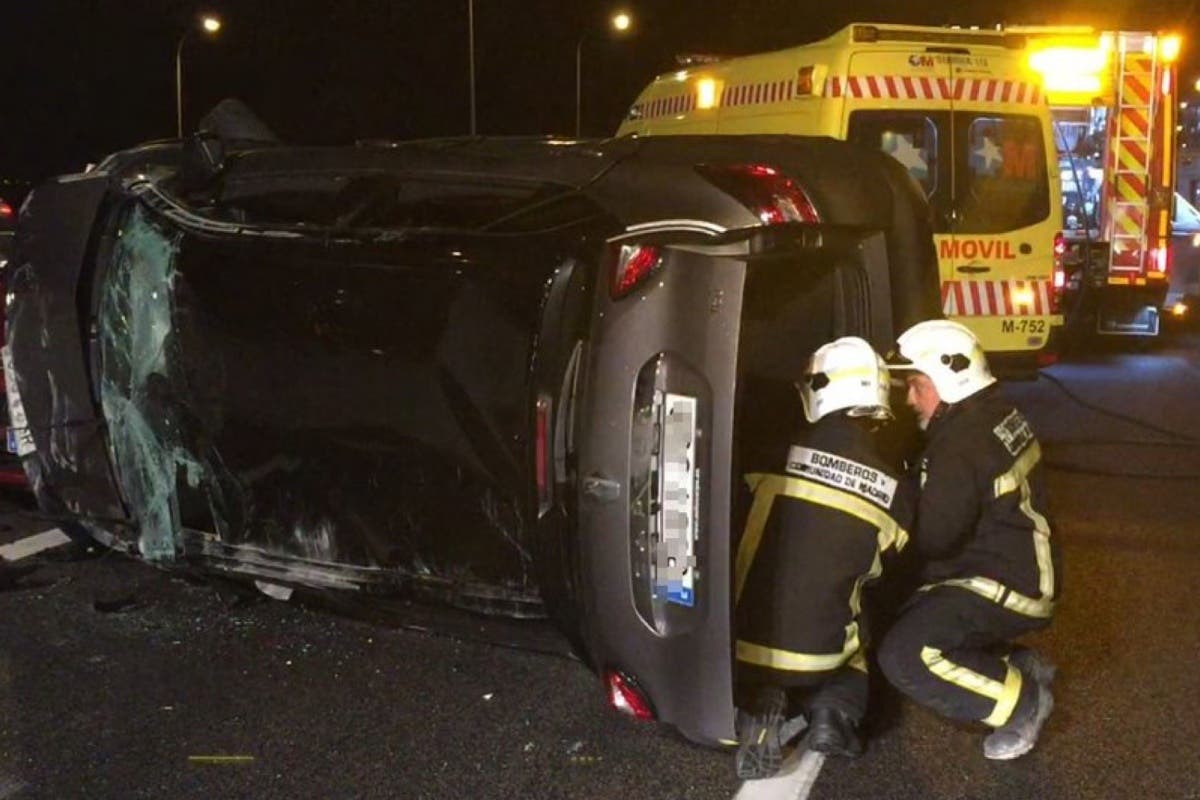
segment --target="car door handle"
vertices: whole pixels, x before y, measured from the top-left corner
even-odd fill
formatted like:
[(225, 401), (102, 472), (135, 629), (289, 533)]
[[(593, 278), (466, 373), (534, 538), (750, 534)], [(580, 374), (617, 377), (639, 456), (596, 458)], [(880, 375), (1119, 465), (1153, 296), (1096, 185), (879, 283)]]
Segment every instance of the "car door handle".
[(971, 274), (976, 274), (991, 271), (992, 268), (987, 266), (962, 266), (956, 267), (956, 271)]
[(620, 483), (597, 474), (593, 474), (583, 478), (582, 489), (584, 495), (592, 499), (603, 502), (611, 502), (620, 498)]

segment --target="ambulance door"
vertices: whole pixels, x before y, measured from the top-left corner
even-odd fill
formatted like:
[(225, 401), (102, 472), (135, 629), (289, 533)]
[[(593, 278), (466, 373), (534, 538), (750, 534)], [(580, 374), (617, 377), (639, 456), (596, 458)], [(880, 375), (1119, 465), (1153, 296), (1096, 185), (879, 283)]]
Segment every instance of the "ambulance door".
[(838, 88), (845, 100), (844, 130), (846, 139), (886, 152), (902, 164), (922, 188), (929, 203), (943, 294), (956, 276), (957, 258), (954, 224), (955, 161), (953, 157), (956, 147), (952, 118), (954, 87), (951, 63), (947, 56), (922, 49), (874, 50), (855, 52), (849, 59), (847, 73)]
[(958, 109), (954, 115), (955, 169), (953, 224), (956, 238), (956, 281), (944, 292), (946, 313), (962, 316), (980, 339), (985, 351), (1032, 352), (1044, 346), (1054, 314), (1051, 305), (1055, 238), (1061, 209), (1052, 199), (1043, 114), (1010, 106), (993, 111)]

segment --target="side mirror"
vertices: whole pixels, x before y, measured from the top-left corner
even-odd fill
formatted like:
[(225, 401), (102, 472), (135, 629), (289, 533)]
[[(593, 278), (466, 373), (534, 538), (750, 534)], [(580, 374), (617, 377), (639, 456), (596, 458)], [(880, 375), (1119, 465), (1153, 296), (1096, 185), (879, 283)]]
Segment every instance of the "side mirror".
[(181, 174), (181, 181), (185, 190), (194, 190), (203, 188), (210, 184), (224, 169), (226, 153), (224, 142), (216, 133), (200, 131), (187, 138), (183, 146), (183, 162)]

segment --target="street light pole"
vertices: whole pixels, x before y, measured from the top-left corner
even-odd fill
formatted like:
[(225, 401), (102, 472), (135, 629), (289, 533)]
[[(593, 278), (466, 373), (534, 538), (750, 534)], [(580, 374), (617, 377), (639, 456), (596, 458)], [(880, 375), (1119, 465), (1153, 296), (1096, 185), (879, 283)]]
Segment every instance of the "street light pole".
[(577, 43), (576, 53), (575, 86), (576, 101), (575, 116), (575, 139), (581, 138), (581, 75), (582, 47), (585, 36), (581, 36)]
[[(575, 122), (575, 136), (578, 140), (581, 136), (581, 109), (582, 83), (581, 79), (582, 69), (582, 48), (587, 36), (587, 30), (577, 41), (575, 65), (575, 103), (576, 107)], [(627, 12), (618, 12), (611, 17), (609, 22), (612, 29), (619, 33), (627, 32), (632, 24), (632, 17)]]
[[(183, 132), (182, 109), (182, 74), (181, 57), (184, 44), (194, 28), (189, 27), (179, 38), (175, 54), (175, 82), (176, 104), (177, 138), (182, 138)], [(200, 26), (207, 34), (212, 35), (219, 31), (221, 27), (221, 21), (215, 16), (204, 16), (199, 21)]]
[(470, 109), (470, 136), (476, 136), (476, 102), (474, 24), (473, 0), (468, 0), (468, 28), (469, 50), (469, 87)]

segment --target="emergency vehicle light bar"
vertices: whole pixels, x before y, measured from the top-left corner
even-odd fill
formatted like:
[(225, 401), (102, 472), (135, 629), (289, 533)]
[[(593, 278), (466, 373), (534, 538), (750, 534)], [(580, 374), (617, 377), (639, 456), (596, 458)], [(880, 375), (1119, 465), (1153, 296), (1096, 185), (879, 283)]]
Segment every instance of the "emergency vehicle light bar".
[(1025, 37), (1020, 35), (984, 32), (947, 30), (943, 31), (915, 29), (894, 29), (882, 28), (872, 25), (854, 25), (852, 29), (852, 41), (868, 43), (881, 42), (906, 42), (936, 44), (967, 45), (987, 45), (1004, 47), (1010, 49), (1022, 49), (1025, 45)]

